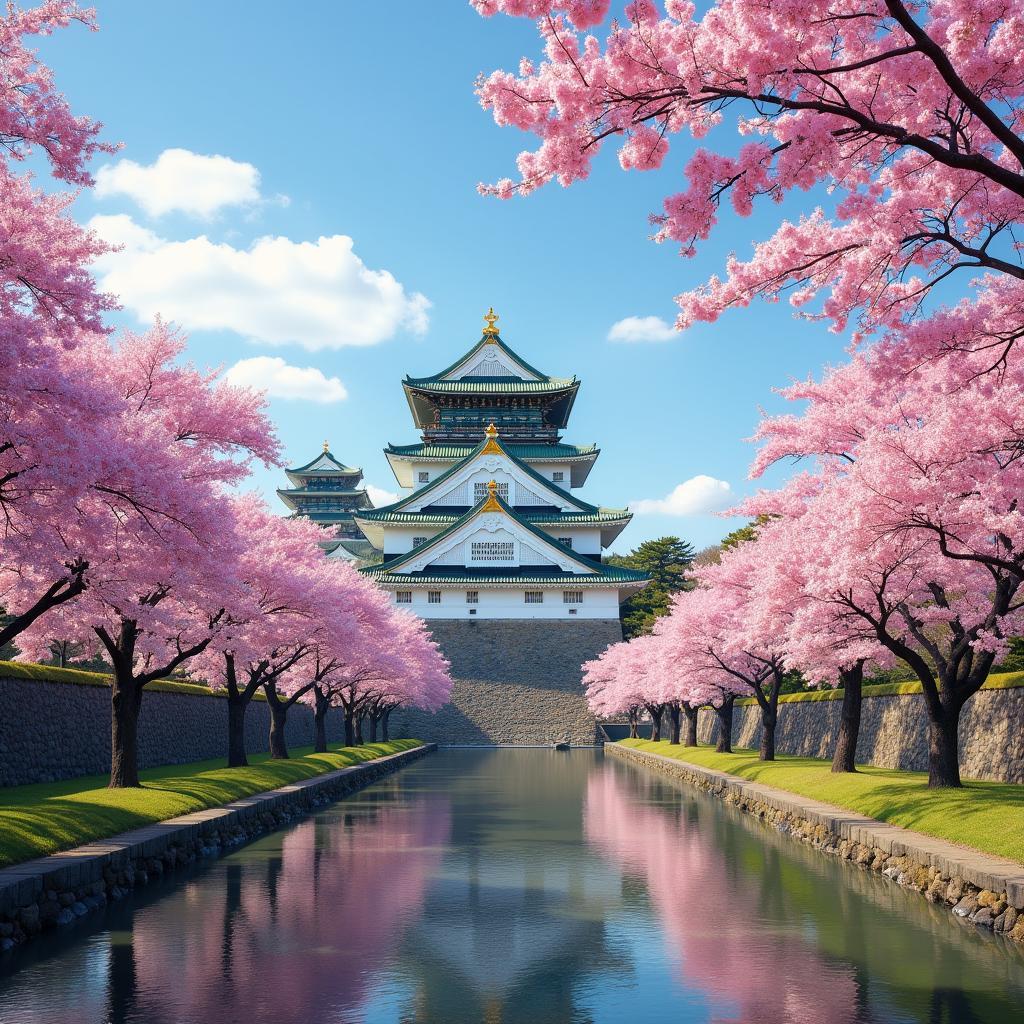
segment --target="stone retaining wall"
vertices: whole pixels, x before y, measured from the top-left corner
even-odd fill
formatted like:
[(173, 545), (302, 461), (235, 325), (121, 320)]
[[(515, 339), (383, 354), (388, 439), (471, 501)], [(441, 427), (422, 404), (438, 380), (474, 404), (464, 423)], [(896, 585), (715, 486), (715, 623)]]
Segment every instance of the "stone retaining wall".
[(539, 621), (535, 620), (430, 620), (427, 626), (452, 665), (453, 689), (451, 702), (434, 714), (399, 708), (391, 718), (391, 736), (413, 736), (445, 745), (531, 745), (565, 740), (575, 745), (595, 744), (596, 722), (586, 705), (581, 679), (581, 664), (595, 657), (610, 644), (623, 638), (618, 620)]
[[(0, 677), (0, 787), (51, 781), (110, 771), (110, 689), (106, 686)], [(143, 696), (139, 739), (141, 767), (193, 762), (227, 755), (227, 700), (219, 696), (147, 691)], [(246, 715), (246, 750), (251, 753), (267, 751), (270, 718), (267, 703), (253, 700)], [(313, 714), (306, 705), (296, 705), (289, 711), (286, 735), (288, 744), (295, 747), (313, 745)], [(328, 713), (328, 737), (331, 742), (343, 741), (344, 727), (341, 712)]]
[(988, 929), (1024, 945), (1024, 865), (958, 846), (830, 805), (689, 763), (612, 743), (603, 748), (608, 754), (673, 777), (713, 795), (778, 830), (819, 850), (881, 875), (982, 928)]
[(64, 926), (128, 895), (130, 891), (200, 859), (217, 856), (365, 786), (437, 748), (431, 744), (296, 782), (281, 788), (137, 829), (111, 838), (0, 870), (0, 953), (34, 937), (44, 930)]
[[(961, 771), (965, 777), (1024, 783), (1024, 687), (982, 690), (969, 701), (962, 714), (959, 733)], [(927, 718), (921, 694), (864, 697), (856, 760), (860, 763), (890, 768), (924, 771), (928, 768)], [(830, 759), (839, 725), (841, 700), (780, 701), (776, 740), (777, 752)], [(760, 709), (755, 705), (737, 705), (734, 713), (733, 746), (757, 749), (761, 738)], [(716, 742), (717, 728), (714, 713), (705, 709), (699, 714), (699, 742)]]

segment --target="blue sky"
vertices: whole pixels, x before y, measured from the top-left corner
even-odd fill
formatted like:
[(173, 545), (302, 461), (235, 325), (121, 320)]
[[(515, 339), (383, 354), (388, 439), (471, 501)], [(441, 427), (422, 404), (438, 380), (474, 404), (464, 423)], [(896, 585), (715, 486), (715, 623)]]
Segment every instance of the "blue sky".
[[(514, 67), (540, 50), (532, 23), (479, 17), (463, 2), (381, 4), (319, 3), (302, 7), (303, 17), (271, 4), (97, 2), (100, 33), (72, 28), (41, 45), (44, 56), (77, 110), (103, 121), (107, 138), (124, 142), (113, 164), (132, 160), (142, 171), (123, 165), (101, 175), (105, 194), (83, 196), (75, 207), (86, 220), (131, 243), (116, 266), (100, 268), (124, 287), (124, 310), (114, 321), (138, 328), (155, 308), (189, 324), (192, 360), (226, 368), (262, 356), (341, 381), (346, 398), (323, 402), (275, 397), (270, 402), (289, 465), (307, 462), (328, 437), (336, 455), (364, 468), (369, 484), (393, 492), (397, 488), (380, 449), (417, 439), (400, 386), (403, 374), (423, 375), (445, 367), (480, 338), (481, 316), (493, 304), (501, 318), (502, 338), (541, 370), (581, 376), (582, 385), (566, 439), (604, 449), (584, 493), (590, 500), (613, 506), (664, 498), (674, 487), (699, 475), (726, 482), (737, 497), (753, 489), (746, 477), (759, 409), (780, 409), (772, 388), (842, 359), (844, 341), (793, 317), (788, 306), (761, 304), (662, 342), (628, 344), (607, 341), (609, 328), (624, 317), (672, 317), (673, 296), (720, 270), (729, 251), (748, 256), (752, 240), (767, 235), (784, 212), (795, 217), (801, 206), (768, 208), (742, 220), (727, 213), (711, 243), (692, 261), (649, 241), (648, 214), (681, 185), (691, 141), (679, 139), (659, 172), (623, 174), (610, 147), (600, 156), (590, 180), (510, 202), (481, 198), (475, 184), (514, 173), (514, 157), (530, 141), (511, 129), (499, 129), (477, 104), (472, 84), (480, 71)], [(616, 547), (624, 551), (645, 538), (676, 532), (700, 547), (737, 525), (710, 514), (639, 513)], [(213, 185), (240, 200), (221, 205), (151, 169), (164, 150), (185, 149), (185, 167), (215, 170)], [(280, 472), (257, 472), (254, 482), (274, 503)], [(360, 280), (362, 270), (389, 272), (394, 281)], [(234, 163), (214, 165), (188, 158), (219, 155)], [(337, 384), (317, 384), (322, 397), (339, 397)], [(351, 237), (353, 258), (342, 243), (317, 240)], [(251, 375), (268, 372), (266, 364), (247, 364)]]

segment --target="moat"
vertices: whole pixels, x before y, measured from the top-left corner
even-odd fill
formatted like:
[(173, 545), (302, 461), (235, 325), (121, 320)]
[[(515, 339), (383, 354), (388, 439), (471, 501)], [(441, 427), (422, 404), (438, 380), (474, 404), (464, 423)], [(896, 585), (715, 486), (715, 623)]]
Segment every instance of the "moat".
[(1012, 1022), (1024, 1019), (1024, 956), (1010, 944), (963, 924), (881, 878), (823, 857), (702, 796), (591, 751), (452, 750), (439, 752), (285, 830), (126, 900), (0, 961), (0, 1020), (6, 1024), (200, 1024), (336, 1022), (460, 1024), (464, 1022), (697, 1022), (839, 1024)]

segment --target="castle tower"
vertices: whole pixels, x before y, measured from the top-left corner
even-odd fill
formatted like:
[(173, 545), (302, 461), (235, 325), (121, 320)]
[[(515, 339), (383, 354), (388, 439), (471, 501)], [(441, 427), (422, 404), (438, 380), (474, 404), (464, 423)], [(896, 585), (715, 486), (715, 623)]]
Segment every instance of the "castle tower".
[(453, 665), (453, 704), (436, 716), (411, 716), (406, 728), (416, 735), (441, 742), (537, 743), (560, 739), (593, 743), (594, 725), (581, 695), (580, 665), (620, 638), (619, 604), (648, 581), (644, 573), (604, 564), (601, 554), (631, 521), (629, 510), (595, 506), (576, 496), (600, 452), (596, 446), (567, 444), (561, 439), (580, 385), (578, 379), (551, 377), (526, 362), (501, 339), (492, 309), (479, 342), (451, 366), (429, 377), (406, 377), (402, 385), (422, 441), (409, 446), (389, 445), (385, 452), (405, 497), (380, 509), (356, 508), (352, 520), (382, 556), (382, 563), (362, 569), (393, 595), (393, 601), (423, 617)]
[(357, 510), (372, 509), (373, 505), (362, 483), (363, 474), (361, 469), (347, 466), (334, 457), (326, 440), (322, 452), (307, 465), (285, 470), (292, 487), (278, 489), (277, 494), (294, 515), (303, 516), (330, 530), (334, 538), (323, 546), (330, 556), (363, 561), (370, 560), (374, 553), (372, 548), (353, 521), (353, 513)]

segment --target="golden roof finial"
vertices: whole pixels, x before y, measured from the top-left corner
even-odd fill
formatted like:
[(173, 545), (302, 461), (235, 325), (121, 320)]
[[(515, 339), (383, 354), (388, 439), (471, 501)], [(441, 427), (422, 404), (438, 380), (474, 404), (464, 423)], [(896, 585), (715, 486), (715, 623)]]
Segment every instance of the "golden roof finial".
[(497, 441), (498, 435), (498, 430), (493, 420), (485, 429), (485, 435), (486, 441), (480, 454), (502, 454), (502, 450)]
[(329, 444), (328, 440), (325, 439), (323, 443), (323, 452), (328, 454), (329, 450)]
[(501, 511), (501, 506), (499, 503), (497, 492), (498, 486), (496, 481), (492, 478), (487, 485), (488, 496), (481, 510), (482, 512), (491, 511)]
[(482, 334), (486, 337), (497, 337), (499, 333), (497, 327), (495, 326), (496, 322), (499, 318), (494, 312), (493, 305), (484, 317), (486, 325)]

